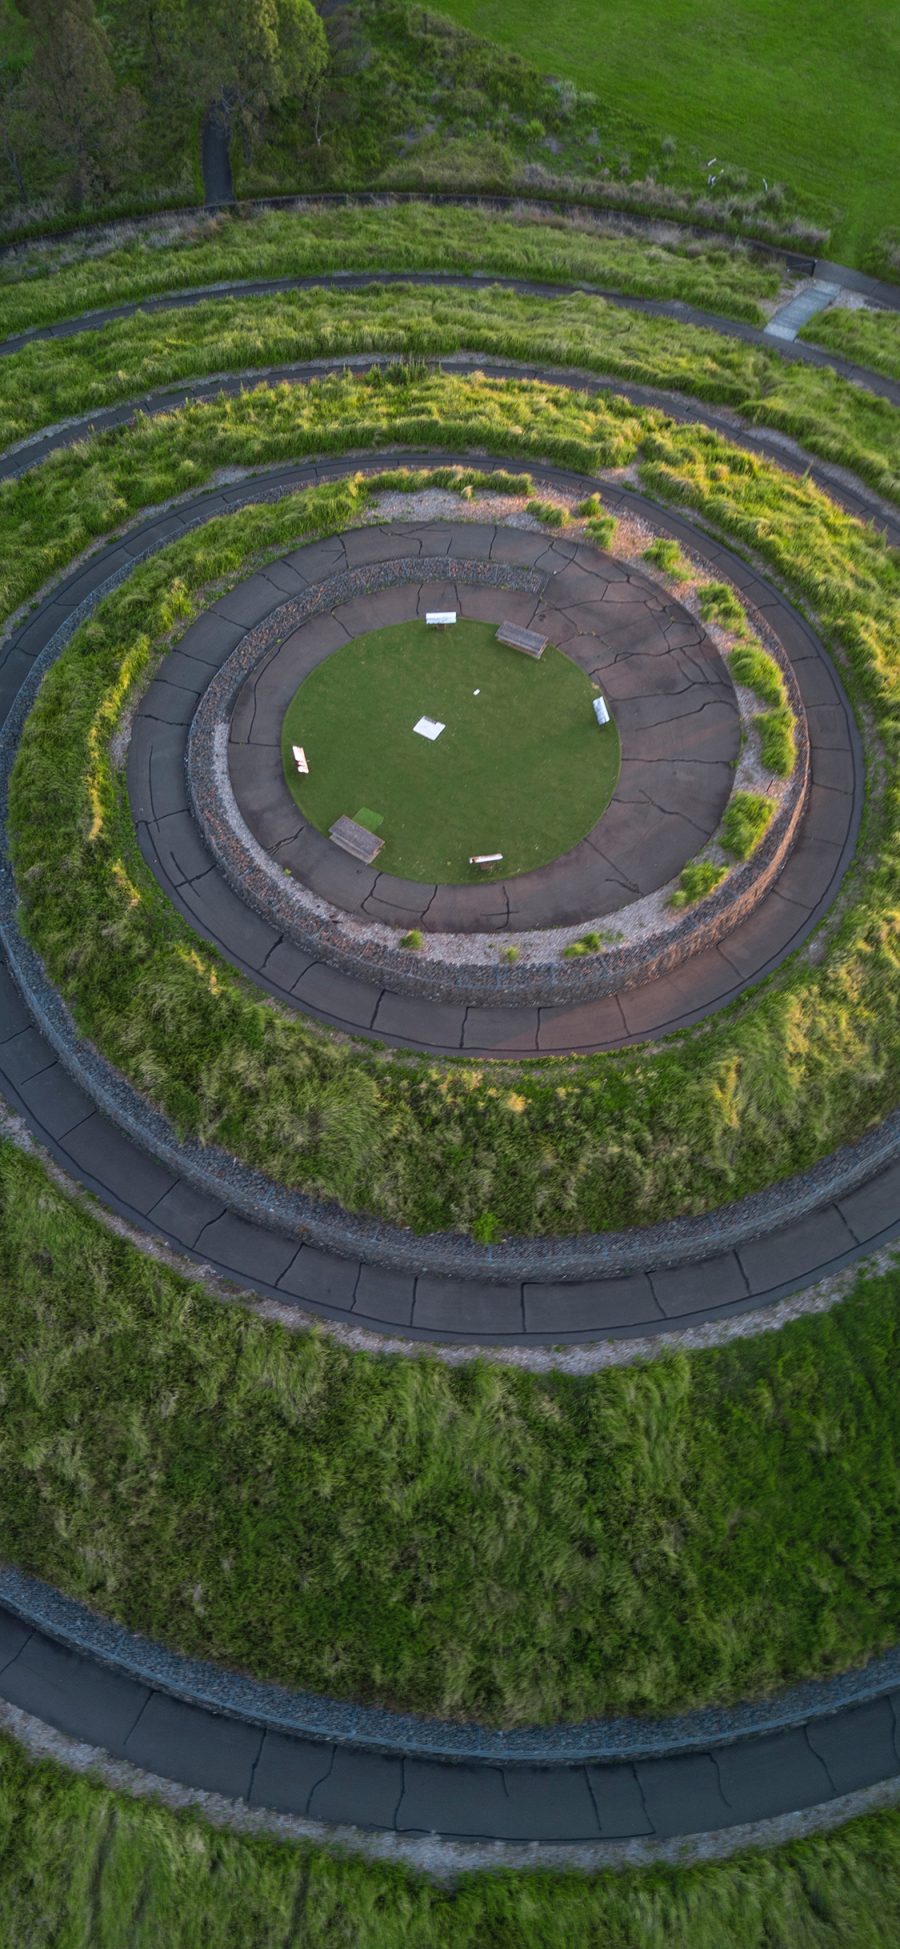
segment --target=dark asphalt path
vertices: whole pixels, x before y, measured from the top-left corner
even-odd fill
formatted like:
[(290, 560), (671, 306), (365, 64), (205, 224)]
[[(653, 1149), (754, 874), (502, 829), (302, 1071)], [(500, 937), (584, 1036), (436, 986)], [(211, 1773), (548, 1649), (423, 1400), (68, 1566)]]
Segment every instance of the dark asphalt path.
[[(508, 1753), (487, 1757), (442, 1758), (439, 1735), (422, 1726), (421, 1747), (405, 1716), (392, 1736), (391, 1714), (379, 1712), (373, 1734), (364, 1710), (321, 1703), (345, 1729), (325, 1738), (303, 1732), (303, 1719), (317, 1723), (316, 1701), (297, 1699), (237, 1678), (231, 1705), (227, 1672), (180, 1659), (117, 1630), (115, 1652), (98, 1655), (67, 1640), (64, 1624), (52, 1634), (0, 1604), (0, 1698), (69, 1736), (166, 1780), (280, 1813), (402, 1838), (580, 1847), (627, 1840), (662, 1843), (703, 1833), (719, 1835), (798, 1811), (829, 1807), (849, 1795), (900, 1777), (900, 1688), (891, 1683), (881, 1695), (840, 1705), (838, 1681), (778, 1729), (735, 1735), (724, 1711), (718, 1728), (705, 1723), (716, 1715), (698, 1715), (700, 1729), (692, 1734), (689, 1715), (667, 1732), (648, 1721), (646, 1749), (616, 1758), (616, 1721), (596, 1725), (598, 1758), (553, 1759), (551, 1730), (544, 1764), (516, 1756), (524, 1737), (512, 1735)], [(624, 1755), (637, 1726), (634, 1720), (619, 1723)], [(416, 1740), (415, 1748), (397, 1751), (394, 1738)], [(777, 1698), (766, 1709), (771, 1718), (779, 1713)]]

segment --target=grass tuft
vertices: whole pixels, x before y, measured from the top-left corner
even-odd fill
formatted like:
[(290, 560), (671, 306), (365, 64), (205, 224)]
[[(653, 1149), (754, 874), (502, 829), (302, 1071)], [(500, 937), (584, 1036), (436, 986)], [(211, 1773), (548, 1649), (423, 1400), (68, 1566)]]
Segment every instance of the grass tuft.
[(761, 842), (775, 813), (775, 802), (765, 796), (747, 792), (735, 792), (729, 802), (720, 826), (719, 837), (723, 847), (741, 861), (746, 860)]
[(728, 870), (724, 865), (708, 861), (697, 861), (688, 864), (681, 872), (677, 889), (670, 896), (668, 904), (673, 910), (681, 910), (701, 899), (715, 889), (725, 877)]

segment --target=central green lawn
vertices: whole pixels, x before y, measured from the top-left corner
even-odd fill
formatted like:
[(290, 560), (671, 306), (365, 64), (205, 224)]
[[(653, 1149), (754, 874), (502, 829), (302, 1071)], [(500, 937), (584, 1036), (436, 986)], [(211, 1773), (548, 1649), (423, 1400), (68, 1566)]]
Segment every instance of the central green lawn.
[[(419, 881), (459, 882), (483, 879), (483, 870), (467, 865), (472, 853), (502, 853), (501, 879), (539, 866), (575, 845), (596, 822), (611, 798), (619, 769), (619, 739), (614, 723), (598, 728), (591, 708), (596, 689), (582, 670), (550, 644), (539, 662), (496, 641), (496, 625), (465, 620), (440, 630), (417, 620), (360, 636), (325, 660), (300, 686), (284, 718), (282, 745), (286, 776), (297, 803), (313, 824), (326, 833), (337, 818), (369, 808), (381, 816), (379, 869)], [(423, 715), (446, 726), (433, 743), (412, 728)], [(303, 745), (310, 767), (309, 777), (298, 776), (292, 757), (292, 745)]]
[[(709, 159), (749, 172), (752, 188), (779, 178), (808, 203), (825, 203), (839, 212), (828, 254), (854, 264), (878, 234), (900, 217), (900, 178), (896, 166), (896, 79), (900, 57), (900, 11), (893, 0), (870, 0), (863, 13), (841, 0), (735, 0), (727, 8), (718, 0), (629, 0), (626, 6), (595, 0), (443, 0), (443, 10), (464, 26), (518, 51), (532, 63), (596, 93), (601, 167), (609, 117), (620, 134), (623, 115), (633, 118), (636, 155), (642, 150), (644, 131), (675, 139), (672, 174), (702, 189)], [(552, 168), (553, 156), (536, 144), (536, 157)]]

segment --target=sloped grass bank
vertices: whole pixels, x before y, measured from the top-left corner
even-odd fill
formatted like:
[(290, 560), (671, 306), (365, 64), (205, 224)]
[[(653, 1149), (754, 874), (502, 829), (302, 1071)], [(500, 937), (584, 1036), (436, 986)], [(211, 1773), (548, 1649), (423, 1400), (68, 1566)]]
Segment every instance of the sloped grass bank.
[(0, 271), (0, 338), (112, 305), (216, 283), (368, 270), (439, 270), (516, 275), (544, 283), (582, 281), (628, 295), (677, 300), (754, 323), (763, 323), (761, 301), (776, 296), (780, 272), (739, 250), (649, 245), (638, 238), (603, 236), (601, 228), (563, 216), (535, 219), (524, 203), (520, 214), (499, 215), (493, 210), (386, 203), (376, 209), (331, 207), (297, 213), (260, 212), (251, 218), (221, 215), (169, 247), (136, 239), (126, 247), (40, 275)]
[(900, 312), (876, 311), (835, 307), (818, 315), (800, 330), (800, 337), (836, 352), (846, 358), (900, 380)]
[(196, 1949), (377, 1949), (571, 1949), (763, 1949), (893, 1949), (900, 1923), (900, 1819), (895, 1812), (875, 1814), (782, 1849), (752, 1852), (705, 1866), (608, 1872), (593, 1878), (551, 1873), (468, 1875), (446, 1890), (404, 1870), (295, 1842), (216, 1830), (196, 1816), (112, 1792), (96, 1779), (72, 1776), (54, 1762), (33, 1763), (6, 1737), (0, 1743), (0, 1904), (16, 1949)]
[(714, 0), (633, 0), (627, 8), (603, 11), (602, 32), (591, 0), (570, 0), (566, 6), (542, 11), (530, 0), (447, 0), (446, 11), (457, 21), (526, 56), (530, 62), (597, 92), (601, 132), (624, 112), (635, 118), (634, 144), (648, 124), (663, 138), (663, 172), (699, 187), (713, 173), (738, 196), (779, 178), (801, 197), (806, 210), (828, 208), (837, 215), (828, 255), (858, 263), (885, 226), (898, 221), (894, 120), (895, 20), (890, 0), (876, 0), (866, 17), (866, 36), (862, 43), (842, 0), (806, 0), (787, 10), (742, 0), (725, 10)]
[(48, 1181), (38, 1163), (0, 1145), (0, 1330), (5, 1350), (0, 1455), (0, 1555), (130, 1626), (190, 1652), (293, 1685), (446, 1715), (513, 1724), (616, 1712), (656, 1713), (754, 1695), (864, 1661), (896, 1636), (900, 1550), (896, 1393), (900, 1270), (864, 1281), (833, 1311), (707, 1353), (677, 1354), (584, 1377), (540, 1376), (483, 1361), (464, 1366), (354, 1353), (318, 1331), (297, 1335), (220, 1303), (110, 1232)]
[[(711, 1207), (797, 1171), (864, 1130), (896, 1103), (900, 1006), (895, 909), (900, 869), (895, 792), (868, 834), (873, 864), (820, 963), (797, 959), (754, 997), (707, 1024), (702, 1035), (579, 1061), (487, 1067), (392, 1059), (329, 1037), (251, 995), (168, 908), (140, 855), (105, 743), (154, 643), (178, 633), (216, 578), (249, 570), (255, 549), (341, 527), (365, 501), (365, 483), (348, 483), (214, 522), (145, 565), (86, 624), (46, 680), (23, 737), (10, 797), (14, 860), (31, 936), (86, 1033), (183, 1128), (220, 1145), (287, 1183), (421, 1231), (462, 1228), (481, 1238), (617, 1228)], [(432, 443), (550, 452), (585, 471), (636, 459), (653, 490), (689, 502), (771, 561), (800, 597), (813, 600), (877, 721), (891, 764), (896, 762), (899, 672), (894, 637), (899, 581), (897, 562), (875, 531), (849, 519), (809, 484), (735, 451), (708, 433), (545, 387), (432, 378), (405, 386), (335, 381), (296, 395), (251, 394), (225, 407), (198, 408), (97, 446), (98, 459), (112, 461), (134, 505), (149, 481), (184, 480), (184, 453), (274, 460), (311, 432), (315, 446)], [(124, 457), (144, 463), (129, 476)]]
[(636, 313), (581, 294), (549, 298), (488, 287), (478, 290), (383, 286), (356, 292), (309, 291), (269, 297), (210, 300), (164, 318), (145, 314), (67, 339), (36, 343), (0, 361), (0, 445), (29, 437), (48, 424), (212, 373), (254, 373), (311, 359), (340, 360), (372, 352), (408, 359), (436, 358), (462, 352), (531, 364), (570, 367), (684, 394), (737, 411), (750, 422), (785, 433), (822, 459), (851, 469), (887, 498), (900, 498), (900, 413), (891, 403), (825, 369), (789, 363), (761, 347), (725, 338), (712, 331)]

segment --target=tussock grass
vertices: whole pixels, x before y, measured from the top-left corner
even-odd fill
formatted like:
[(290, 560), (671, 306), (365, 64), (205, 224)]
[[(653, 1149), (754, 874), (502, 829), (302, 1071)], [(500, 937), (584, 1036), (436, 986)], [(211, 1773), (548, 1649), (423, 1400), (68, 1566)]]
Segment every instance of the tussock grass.
[(800, 330), (799, 337), (834, 351), (858, 364), (883, 373), (889, 377), (900, 379), (900, 313), (833, 307), (819, 314)]
[(208, 229), (166, 248), (138, 237), (125, 248), (39, 276), (0, 275), (0, 337), (123, 302), (216, 283), (352, 271), (402, 270), (493, 272), (545, 282), (582, 281), (628, 295), (678, 299), (703, 309), (761, 324), (760, 300), (776, 295), (778, 272), (738, 250), (649, 246), (638, 238), (607, 236), (576, 227), (565, 216), (529, 222), (528, 214), (500, 216), (488, 209), (442, 209), (422, 203), (365, 209), (331, 208), (301, 213), (261, 212), (251, 218), (221, 215), (211, 236)]
[(760, 752), (763, 764), (775, 777), (784, 778), (790, 777), (796, 758), (796, 721), (791, 710), (786, 707), (760, 714), (755, 721), (760, 740)]
[(608, 514), (587, 520), (585, 527), (585, 533), (588, 539), (601, 549), (608, 549), (614, 537), (619, 524), (617, 517)]
[(643, 553), (643, 559), (656, 566), (668, 577), (678, 583), (691, 579), (693, 571), (690, 563), (675, 540), (658, 536)]
[(774, 708), (784, 707), (787, 703), (787, 694), (785, 682), (781, 669), (775, 659), (754, 642), (738, 643), (729, 656), (729, 667), (734, 681), (751, 690), (761, 701)]
[(760, 843), (771, 822), (776, 809), (775, 802), (763, 795), (746, 792), (735, 792), (728, 804), (721, 823), (719, 836), (723, 847), (739, 860), (746, 860)]
[(727, 630), (736, 631), (745, 629), (747, 624), (746, 612), (732, 588), (727, 583), (710, 581), (700, 585), (698, 589), (698, 603), (703, 621), (715, 623)]
[(697, 861), (688, 864), (680, 874), (678, 886), (669, 899), (669, 906), (675, 910), (680, 910), (704, 897), (718, 886), (725, 877), (728, 869), (724, 865), (709, 861)]
[(316, 358), (340, 360), (369, 352), (393, 353), (401, 359), (439, 358), (460, 351), (507, 359), (575, 367), (727, 405), (752, 421), (787, 433), (816, 455), (850, 468), (888, 498), (900, 496), (900, 414), (892, 404), (827, 371), (789, 363), (763, 348), (723, 338), (714, 332), (625, 310), (588, 296), (523, 296), (495, 287), (453, 290), (382, 287), (364, 292), (291, 292), (277, 297), (210, 301), (163, 319), (145, 314), (61, 341), (27, 346), (0, 362), (0, 444), (27, 437), (49, 423), (208, 373), (245, 372)]
[(759, 737), (762, 762), (773, 775), (783, 778), (790, 776), (796, 757), (796, 721), (788, 700), (784, 677), (778, 663), (754, 641), (739, 642), (728, 658), (733, 680), (749, 689), (771, 708), (756, 716), (755, 723)]
[(5, 1737), (0, 1744), (0, 1899), (10, 1939), (22, 1949), (59, 1949), (71, 1943), (97, 1949), (197, 1949), (289, 1949), (333, 1949), (352, 1942), (354, 1949), (514, 1949), (589, 1949), (771, 1949), (774, 1942), (796, 1949), (893, 1949), (900, 1926), (900, 1819), (893, 1811), (869, 1815), (836, 1831), (768, 1851), (755, 1851), (698, 1867), (632, 1869), (595, 1876), (543, 1872), (469, 1875), (447, 1890), (404, 1870), (303, 1843), (215, 1830), (193, 1813), (177, 1814), (158, 1804), (114, 1794), (96, 1779), (74, 1776), (50, 1761), (35, 1765)]
[[(820, 965), (795, 964), (760, 996), (707, 1025), (704, 1034), (647, 1055), (638, 1049), (569, 1065), (564, 1086), (553, 1063), (511, 1069), (526, 1110), (510, 1119), (493, 1068), (484, 1079), (464, 1064), (389, 1063), (259, 1003), (169, 910), (142, 860), (103, 744), (120, 705), (124, 646), (150, 646), (171, 628), (173, 589), (183, 588), (186, 616), (211, 580), (286, 536), (350, 519), (359, 485), (344, 483), (328, 501), (250, 511), (182, 539), (107, 600), (46, 680), (19, 753), (11, 804), (16, 866), (31, 934), (88, 1033), (181, 1126), (239, 1153), (282, 1180), (421, 1230), (458, 1229), (549, 1233), (627, 1225), (716, 1204), (800, 1168), (861, 1130), (894, 1103), (900, 1013), (894, 909), (900, 870), (891, 797), (867, 882)], [(433, 379), (411, 390), (336, 381), (302, 395), (314, 441), (331, 445), (444, 438), (452, 446), (557, 450), (589, 472), (600, 454), (636, 455), (651, 486), (697, 504), (814, 595), (895, 760), (900, 681), (894, 648), (898, 566), (878, 534), (842, 514), (809, 484), (654, 415), (525, 384)], [(130, 441), (144, 452), (144, 470), (127, 482), (136, 500), (148, 477), (180, 477), (184, 446), (265, 459), (296, 448), (298, 397), (264, 394), (188, 413), (99, 446), (117, 461)], [(8, 560), (7, 575), (22, 574), (25, 548)]]
[(319, 1333), (297, 1335), (221, 1304), (113, 1234), (46, 1180), (39, 1163), (0, 1145), (0, 1322), (5, 1354), (0, 1450), (0, 1554), (131, 1626), (192, 1652), (292, 1684), (506, 1723), (620, 1711), (654, 1712), (764, 1692), (784, 1682), (863, 1660), (896, 1635), (899, 1555), (897, 1379), (900, 1271), (864, 1282), (835, 1310), (711, 1352), (677, 1354), (584, 1377), (539, 1376), (482, 1362), (463, 1367), (358, 1354)]

